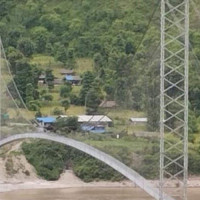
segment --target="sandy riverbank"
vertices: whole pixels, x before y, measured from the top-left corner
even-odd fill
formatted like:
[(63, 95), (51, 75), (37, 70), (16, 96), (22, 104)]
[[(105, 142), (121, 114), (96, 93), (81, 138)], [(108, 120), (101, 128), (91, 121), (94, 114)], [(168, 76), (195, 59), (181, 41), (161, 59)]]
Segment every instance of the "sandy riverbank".
[[(6, 152), (7, 156), (0, 158), (0, 192), (4, 192), (8, 191), (28, 189), (32, 189), (59, 188), (72, 188), (95, 187), (107, 187), (111, 188), (122, 187), (136, 187), (136, 185), (130, 181), (114, 182), (109, 182), (105, 181), (86, 183), (81, 180), (75, 176), (72, 170), (66, 170), (61, 176), (59, 180), (55, 181), (46, 181), (37, 176), (34, 168), (27, 161), (23, 154), (16, 155), (11, 153), (20, 149), (21, 142), (16, 142), (16, 143), (7, 147)], [(193, 188), (200, 188), (200, 177), (190, 177), (188, 181), (188, 187)], [(171, 187), (176, 188), (177, 186), (175, 182), (171, 182), (168, 186), (169, 188)], [(8, 162), (12, 166), (12, 172), (13, 173), (9, 174), (8, 166)], [(156, 187), (158, 186), (158, 181), (148, 181)]]
[[(5, 180), (0, 182), (0, 192), (12, 191), (14, 190), (35, 189), (56, 188), (74, 188), (95, 187), (107, 187), (111, 188), (122, 187), (136, 187), (136, 185), (130, 181), (115, 182), (111, 182), (103, 181), (97, 182), (85, 183), (75, 176), (71, 170), (66, 170), (61, 176), (61, 178), (57, 181), (46, 181), (41, 179), (29, 180), (19, 180), (11, 179)], [(188, 182), (188, 187), (193, 188), (200, 188), (200, 179), (199, 177), (197, 178), (190, 178)], [(148, 181), (151, 183), (156, 187), (158, 183), (157, 181)], [(168, 186), (170, 187), (174, 187), (176, 185), (172, 183)]]
[(46, 181), (41, 179), (27, 180), (8, 179), (3, 181), (0, 181), (0, 192), (13, 191), (13, 190), (30, 189), (37, 189), (42, 188), (40, 189), (49, 188), (71, 188), (90, 187), (136, 187), (134, 186), (136, 185), (129, 181), (115, 182), (109, 182), (105, 181), (95, 182), (86, 183), (82, 181), (73, 174), (73, 171), (69, 170), (66, 170), (61, 176), (61, 178), (57, 181)]

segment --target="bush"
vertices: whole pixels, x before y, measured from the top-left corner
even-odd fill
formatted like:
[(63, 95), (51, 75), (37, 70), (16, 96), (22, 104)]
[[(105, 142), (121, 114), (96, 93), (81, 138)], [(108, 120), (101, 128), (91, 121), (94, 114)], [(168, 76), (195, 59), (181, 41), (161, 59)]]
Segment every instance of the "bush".
[(35, 168), (37, 172), (37, 174), (47, 180), (57, 180), (60, 176), (61, 173), (65, 167), (67, 150), (65, 146), (63, 145), (52, 142), (42, 141), (38, 141), (33, 143), (28, 143), (24, 142), (22, 145), (22, 149), (24, 152), (27, 159)]
[(70, 103), (74, 105), (80, 105), (80, 101), (79, 97), (73, 94), (71, 95), (70, 96)]
[(59, 130), (65, 133), (65, 134), (68, 133), (72, 132), (73, 131), (77, 131), (79, 130), (79, 126), (78, 119), (77, 117), (68, 117), (66, 118), (62, 118), (58, 120), (57, 121), (55, 124), (56, 130)]
[(57, 107), (55, 109), (54, 107), (53, 114), (54, 115), (62, 115), (63, 113), (63, 111)]
[(124, 177), (110, 167), (94, 158), (78, 150), (59, 144), (53, 142), (43, 141), (37, 141), (33, 143), (28, 143), (24, 142), (22, 145), (22, 149), (28, 161), (34, 166), (36, 170), (38, 175), (48, 180), (57, 180), (65, 167), (68, 167), (67, 163), (72, 166), (74, 171), (76, 175), (84, 181), (88, 182), (96, 180), (107, 180), (118, 181), (124, 179)]

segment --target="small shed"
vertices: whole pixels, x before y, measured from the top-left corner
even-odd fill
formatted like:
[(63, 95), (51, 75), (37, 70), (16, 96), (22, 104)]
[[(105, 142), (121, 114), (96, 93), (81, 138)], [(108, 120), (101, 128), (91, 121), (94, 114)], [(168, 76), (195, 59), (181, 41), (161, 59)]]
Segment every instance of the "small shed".
[(45, 74), (41, 74), (38, 78), (38, 83), (41, 84), (45, 84), (46, 82), (46, 75)]
[(47, 117), (37, 117), (36, 119), (38, 123), (44, 127), (47, 127), (53, 125), (53, 124), (56, 120), (56, 118), (54, 117), (49, 117), (51, 116)]
[(100, 105), (99, 106), (99, 107), (104, 108), (113, 108), (117, 107), (117, 105), (115, 101), (109, 101), (105, 100), (103, 101), (102, 101)]
[(80, 124), (89, 125), (98, 126), (96, 125), (111, 126), (112, 124), (112, 120), (108, 117), (104, 115), (79, 115), (78, 117), (78, 121)]
[(74, 70), (65, 69), (61, 69), (60, 72), (61, 75), (75, 75), (75, 74)]
[(65, 80), (70, 83), (74, 85), (79, 85), (80, 84), (82, 79), (81, 80), (80, 76), (76, 76), (68, 75), (66, 77), (65, 75)]
[(81, 129), (84, 131), (94, 133), (105, 133), (106, 129), (104, 125), (83, 125), (85, 124), (81, 125)]
[(130, 122), (134, 124), (146, 124), (148, 120), (147, 118), (138, 118), (132, 117), (131, 119), (130, 117)]

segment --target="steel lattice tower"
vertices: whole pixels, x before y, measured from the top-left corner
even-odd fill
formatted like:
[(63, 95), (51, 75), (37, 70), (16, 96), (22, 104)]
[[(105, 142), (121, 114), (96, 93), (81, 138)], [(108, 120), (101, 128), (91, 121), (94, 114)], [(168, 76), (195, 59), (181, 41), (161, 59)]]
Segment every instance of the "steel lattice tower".
[(189, 51), (189, 0), (161, 0), (161, 74), (160, 119), (160, 200), (164, 199), (163, 192), (169, 193), (166, 189), (168, 185), (168, 182), (174, 183), (177, 187), (175, 197), (178, 200), (186, 200), (187, 196), (186, 189), (187, 191), (188, 155), (188, 73)]

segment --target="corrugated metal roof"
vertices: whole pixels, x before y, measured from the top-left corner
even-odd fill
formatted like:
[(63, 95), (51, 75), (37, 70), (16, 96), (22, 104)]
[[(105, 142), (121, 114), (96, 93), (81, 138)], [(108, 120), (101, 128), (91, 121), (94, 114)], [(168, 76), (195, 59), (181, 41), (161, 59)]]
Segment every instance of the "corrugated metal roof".
[(38, 121), (42, 121), (44, 123), (52, 123), (56, 121), (56, 118), (54, 117), (40, 117), (36, 118), (37, 120)]
[(79, 115), (78, 118), (78, 122), (112, 122), (112, 120), (108, 117), (104, 115)]
[(146, 118), (131, 118), (129, 119), (133, 122), (147, 122), (149, 120)]
[(108, 101), (104, 100), (104, 102), (103, 100), (99, 106), (99, 107), (106, 108), (110, 108), (118, 106), (117, 105), (115, 101)]
[(65, 78), (67, 81), (71, 81), (75, 80), (76, 81), (80, 81), (82, 79), (78, 76), (66, 75)]
[[(112, 120), (108, 117), (104, 115), (79, 115), (77, 116), (78, 118), (78, 122), (112, 122)], [(71, 116), (63, 115), (59, 115), (58, 118), (66, 118)]]

